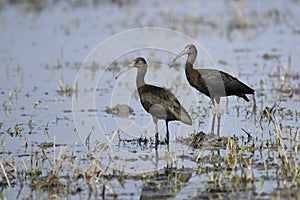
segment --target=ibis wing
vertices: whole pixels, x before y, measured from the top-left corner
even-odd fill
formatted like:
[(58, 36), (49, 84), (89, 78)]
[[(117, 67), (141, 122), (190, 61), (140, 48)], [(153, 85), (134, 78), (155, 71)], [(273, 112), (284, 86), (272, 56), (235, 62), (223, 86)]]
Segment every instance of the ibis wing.
[(219, 96), (226, 96), (226, 87), (223, 80), (222, 73), (219, 72), (221, 71), (215, 70), (210, 70), (204, 69), (206, 70), (199, 69), (201, 70), (198, 70), (201, 75), (202, 83), (203, 81), (202, 85), (205, 85), (206, 91), (206, 93), (205, 94), (210, 97)]
[(152, 86), (147, 89), (142, 90), (140, 96), (142, 104), (146, 111), (160, 119), (165, 119), (170, 121), (174, 120), (178, 120), (183, 122), (187, 124), (191, 124), (192, 123), (191, 119), (185, 109), (183, 108), (178, 100), (169, 90), (162, 88), (154, 86)]
[(222, 71), (211, 69), (199, 69), (199, 72), (201, 75), (202, 80), (205, 84), (210, 94), (209, 96), (211, 96), (211, 94), (221, 96), (226, 96), (235, 95), (240, 96), (244, 98), (245, 94), (253, 94), (254, 90), (245, 84), (240, 81), (235, 77), (229, 74)]

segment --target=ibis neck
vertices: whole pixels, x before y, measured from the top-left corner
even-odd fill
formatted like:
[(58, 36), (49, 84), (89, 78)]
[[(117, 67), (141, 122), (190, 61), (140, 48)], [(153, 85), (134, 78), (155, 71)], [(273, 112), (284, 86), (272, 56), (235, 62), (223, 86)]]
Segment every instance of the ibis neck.
[(143, 67), (138, 68), (137, 73), (136, 81), (136, 85), (138, 89), (143, 86), (145, 85), (145, 80), (144, 82), (145, 75), (147, 71), (147, 66)]
[(193, 65), (195, 61), (197, 56), (197, 52), (195, 52), (193, 53), (188, 55), (187, 60), (187, 62), (191, 64), (192, 65)]
[(197, 49), (195, 48), (194, 47), (192, 52), (188, 54), (187, 61), (189, 63), (193, 66), (197, 57)]

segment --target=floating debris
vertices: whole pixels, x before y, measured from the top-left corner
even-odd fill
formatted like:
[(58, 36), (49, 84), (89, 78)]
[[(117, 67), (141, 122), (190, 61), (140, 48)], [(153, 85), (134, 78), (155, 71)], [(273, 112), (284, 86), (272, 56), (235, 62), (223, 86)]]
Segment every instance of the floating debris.
[(128, 115), (135, 115), (134, 111), (131, 107), (126, 104), (117, 104), (117, 105), (111, 108), (106, 108), (105, 111), (107, 114), (111, 114), (115, 116), (122, 117), (126, 118), (130, 116)]
[(281, 56), (279, 55), (275, 55), (266, 53), (264, 54), (263, 54), (262, 58), (266, 60), (277, 59)]
[[(39, 147), (45, 149), (49, 148), (53, 148), (54, 147), (54, 143), (52, 142), (44, 142), (40, 144)], [(68, 145), (65, 144), (55, 144), (55, 147), (66, 146)]]

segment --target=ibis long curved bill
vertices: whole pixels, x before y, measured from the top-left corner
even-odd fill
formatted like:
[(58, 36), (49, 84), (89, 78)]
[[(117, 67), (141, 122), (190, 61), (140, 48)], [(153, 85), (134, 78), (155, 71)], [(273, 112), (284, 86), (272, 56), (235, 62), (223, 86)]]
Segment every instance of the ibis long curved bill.
[(134, 68), (134, 63), (130, 63), (130, 64), (125, 67), (126, 68), (121, 69), (115, 77), (115, 79), (118, 79), (119, 76), (125, 72), (130, 70), (130, 69)]
[(178, 58), (183, 56), (187, 54), (188, 54), (188, 49), (185, 48), (185, 49), (176, 56), (172, 61), (169, 66), (172, 68), (174, 65), (174, 64)]

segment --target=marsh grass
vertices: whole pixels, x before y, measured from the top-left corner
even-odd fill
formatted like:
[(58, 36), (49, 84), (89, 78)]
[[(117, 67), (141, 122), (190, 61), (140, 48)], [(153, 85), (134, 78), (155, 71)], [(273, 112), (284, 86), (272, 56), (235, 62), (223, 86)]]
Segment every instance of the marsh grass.
[(66, 96), (71, 97), (74, 93), (75, 95), (78, 94), (78, 83), (76, 82), (74, 87), (67, 85), (69, 84), (65, 85), (64, 84), (62, 80), (61, 79), (57, 90), (58, 94), (62, 96)]

